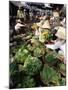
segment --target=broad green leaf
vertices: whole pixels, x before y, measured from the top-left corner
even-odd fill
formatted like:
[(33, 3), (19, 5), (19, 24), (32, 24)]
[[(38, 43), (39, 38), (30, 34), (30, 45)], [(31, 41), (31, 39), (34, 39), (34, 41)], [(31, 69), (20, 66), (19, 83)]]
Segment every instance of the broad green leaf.
[(45, 57), (45, 61), (46, 61), (51, 64), (55, 64), (57, 61), (57, 53), (53, 51), (49, 52), (51, 53), (47, 53), (47, 55)]
[(55, 85), (59, 85), (59, 81), (60, 75), (55, 71), (57, 70), (55, 70), (51, 67), (50, 67), (47, 65), (46, 64), (40, 74), (42, 80), (45, 84), (50, 82), (55, 83), (57, 84)]

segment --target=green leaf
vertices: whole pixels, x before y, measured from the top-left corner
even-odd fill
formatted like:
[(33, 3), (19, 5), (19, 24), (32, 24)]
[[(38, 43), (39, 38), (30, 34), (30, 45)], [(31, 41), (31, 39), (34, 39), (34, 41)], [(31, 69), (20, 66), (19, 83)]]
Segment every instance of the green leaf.
[(40, 35), (39, 37), (39, 41), (43, 43), (44, 43), (46, 39), (44, 35)]
[(66, 78), (62, 78), (60, 81), (60, 85), (63, 86), (67, 85), (66, 84)]
[(66, 76), (66, 65), (62, 63), (60, 63), (59, 66), (59, 70), (63, 76)]
[(53, 51), (49, 52), (51, 53), (47, 53), (47, 55), (45, 57), (45, 61), (47, 61), (49, 63), (53, 65), (57, 62), (57, 53)]
[(56, 85), (59, 85), (59, 81), (60, 75), (55, 71), (57, 70), (55, 70), (51, 67), (47, 66), (49, 65), (44, 65), (44, 67), (40, 74), (41, 78), (44, 83), (44, 84), (48, 84), (49, 82), (56, 83)]
[(34, 49), (34, 47), (33, 47), (29, 44), (28, 43), (27, 48), (29, 51), (33, 51)]
[(15, 59), (17, 63), (24, 63), (24, 62), (28, 56), (29, 52), (25, 47), (23, 47), (19, 49), (15, 56)]
[(40, 60), (36, 57), (33, 57), (29, 55), (24, 64), (23, 69), (27, 75), (35, 75), (35, 74), (39, 72), (37, 71), (40, 71), (42, 64)]
[(41, 52), (40, 48), (37, 47), (34, 51), (34, 56), (40, 57), (42, 55)]
[(10, 66), (9, 70), (10, 70), (9, 74), (10, 72), (10, 76), (12, 76), (16, 74), (18, 68), (15, 62), (11, 63), (10, 63), (9, 67)]
[(40, 44), (34, 49), (34, 56), (39, 57), (40, 57), (44, 55), (46, 50), (44, 45)]
[(24, 76), (24, 77), (21, 84), (17, 84), (19, 85), (16, 87), (21, 88), (30, 88), (35, 86), (35, 82), (33, 78), (29, 76)]

